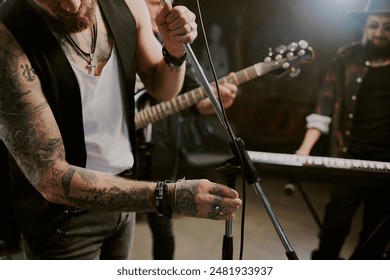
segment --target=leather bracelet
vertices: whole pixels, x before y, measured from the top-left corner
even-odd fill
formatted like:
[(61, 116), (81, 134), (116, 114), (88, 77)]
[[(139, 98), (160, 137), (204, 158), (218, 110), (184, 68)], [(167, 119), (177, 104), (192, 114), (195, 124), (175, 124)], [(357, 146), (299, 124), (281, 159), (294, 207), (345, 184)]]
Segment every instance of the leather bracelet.
[(184, 53), (184, 55), (178, 59), (178, 58), (173, 57), (167, 50), (163, 44), (162, 51), (162, 55), (163, 53), (164, 60), (168, 66), (170, 70), (173, 70), (177, 72), (180, 70), (181, 65), (185, 62), (187, 55), (187, 53)]
[(166, 209), (165, 216), (171, 218), (172, 218), (173, 210), (171, 202), (172, 202), (169, 191), (168, 186), (166, 182), (163, 182), (164, 197), (165, 197), (167, 203), (166, 205)]
[(172, 217), (172, 207), (170, 206), (169, 199), (168, 187), (166, 182), (160, 181), (158, 181), (156, 186), (155, 193), (155, 203), (156, 211), (158, 216), (163, 216)]

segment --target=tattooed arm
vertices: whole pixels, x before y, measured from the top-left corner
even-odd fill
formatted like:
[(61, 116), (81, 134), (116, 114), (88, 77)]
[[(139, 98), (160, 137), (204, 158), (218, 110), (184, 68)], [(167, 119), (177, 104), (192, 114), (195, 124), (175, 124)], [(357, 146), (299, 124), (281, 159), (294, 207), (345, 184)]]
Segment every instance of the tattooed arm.
[[(129, 211), (155, 211), (154, 202), (154, 191), (157, 183), (127, 180), (119, 177), (70, 165), (65, 159), (65, 152), (60, 132), (54, 117), (42, 91), (41, 84), (25, 54), (9, 32), (0, 23), (0, 137), (4, 142), (26, 177), (41, 195), (50, 202), (76, 206), (80, 208)], [(184, 181), (176, 184), (169, 184), (169, 191), (172, 198), (173, 208), (178, 212), (188, 216), (192, 216), (216, 219), (230, 219), (234, 217), (233, 212), (242, 204), (235, 191), (225, 186), (212, 183), (206, 180)], [(216, 215), (213, 210), (215, 205), (221, 205), (222, 215)]]
[(42, 91), (39, 79), (34, 72), (29, 61), (15, 40), (3, 25), (0, 25), (0, 133), (1, 138), (25, 175), (31, 183), (47, 200), (56, 203), (75, 205), (82, 208), (96, 208), (112, 210), (116, 209), (129, 210), (150, 211), (154, 209), (149, 201), (149, 193), (154, 190), (155, 184), (144, 182), (131, 182), (118, 177), (91, 171), (70, 165), (65, 160), (65, 153), (61, 135), (51, 110)]

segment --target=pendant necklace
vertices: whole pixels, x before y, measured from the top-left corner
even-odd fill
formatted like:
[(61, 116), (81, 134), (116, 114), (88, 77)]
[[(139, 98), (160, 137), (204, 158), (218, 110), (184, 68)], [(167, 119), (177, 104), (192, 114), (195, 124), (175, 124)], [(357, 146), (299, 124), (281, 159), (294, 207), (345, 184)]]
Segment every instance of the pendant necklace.
[(74, 48), (87, 63), (88, 63), (86, 67), (90, 73), (93, 72), (96, 65), (93, 60), (96, 48), (97, 38), (97, 33), (96, 20), (95, 20), (92, 27), (92, 37), (91, 50), (90, 52), (86, 52), (82, 50), (68, 33), (64, 33), (66, 37), (71, 44)]

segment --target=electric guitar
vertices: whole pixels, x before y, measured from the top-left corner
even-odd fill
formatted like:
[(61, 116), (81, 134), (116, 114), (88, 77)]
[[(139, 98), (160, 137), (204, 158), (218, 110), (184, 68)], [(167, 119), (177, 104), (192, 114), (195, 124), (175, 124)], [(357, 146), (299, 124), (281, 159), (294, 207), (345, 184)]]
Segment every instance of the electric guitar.
[[(314, 52), (307, 42), (302, 40), (297, 43), (295, 41), (287, 46), (283, 45), (279, 46), (273, 50), (270, 48), (268, 53), (263, 62), (258, 63), (237, 72), (233, 75), (227, 76), (218, 80), (218, 83), (223, 84), (227, 82), (238, 85), (264, 75), (268, 73), (281, 70), (281, 73), (292, 71), (298, 74), (298, 69), (294, 67), (301, 63), (311, 63), (314, 59)], [(203, 87), (200, 87), (179, 95), (171, 100), (162, 102), (139, 111), (135, 116), (135, 126), (136, 130), (146, 127), (149, 124), (157, 121), (194, 105), (201, 100), (207, 97), (207, 93)], [(215, 84), (213, 81), (211, 85)]]

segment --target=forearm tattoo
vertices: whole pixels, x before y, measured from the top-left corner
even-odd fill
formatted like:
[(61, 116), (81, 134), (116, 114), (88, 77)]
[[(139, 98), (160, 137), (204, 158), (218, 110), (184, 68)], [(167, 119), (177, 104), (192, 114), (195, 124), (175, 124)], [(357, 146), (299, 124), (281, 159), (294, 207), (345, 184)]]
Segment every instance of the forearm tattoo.
[[(130, 182), (126, 182), (119, 178), (114, 177), (111, 181), (108, 182), (106, 187), (98, 187), (99, 183), (102, 184), (98, 179), (94, 172), (80, 168), (70, 167), (62, 179), (62, 183), (66, 200), (79, 206), (78, 207), (111, 210), (146, 211), (150, 208), (148, 201), (148, 188), (124, 188), (119, 186), (119, 184), (130, 184)], [(81, 178), (81, 180), (88, 186), (83, 188), (72, 191), (71, 186), (71, 182), (76, 176)]]
[(151, 67), (145, 72), (142, 72), (139, 74), (142, 81), (143, 81), (144, 85), (147, 89), (150, 89), (151, 87), (152, 82), (151, 78), (157, 70), (157, 65), (155, 65)]
[(58, 177), (62, 172), (61, 170), (54, 168), (52, 168), (52, 177), (46, 182), (50, 185), (55, 186), (53, 187), (58, 187), (58, 180), (57, 182)]

